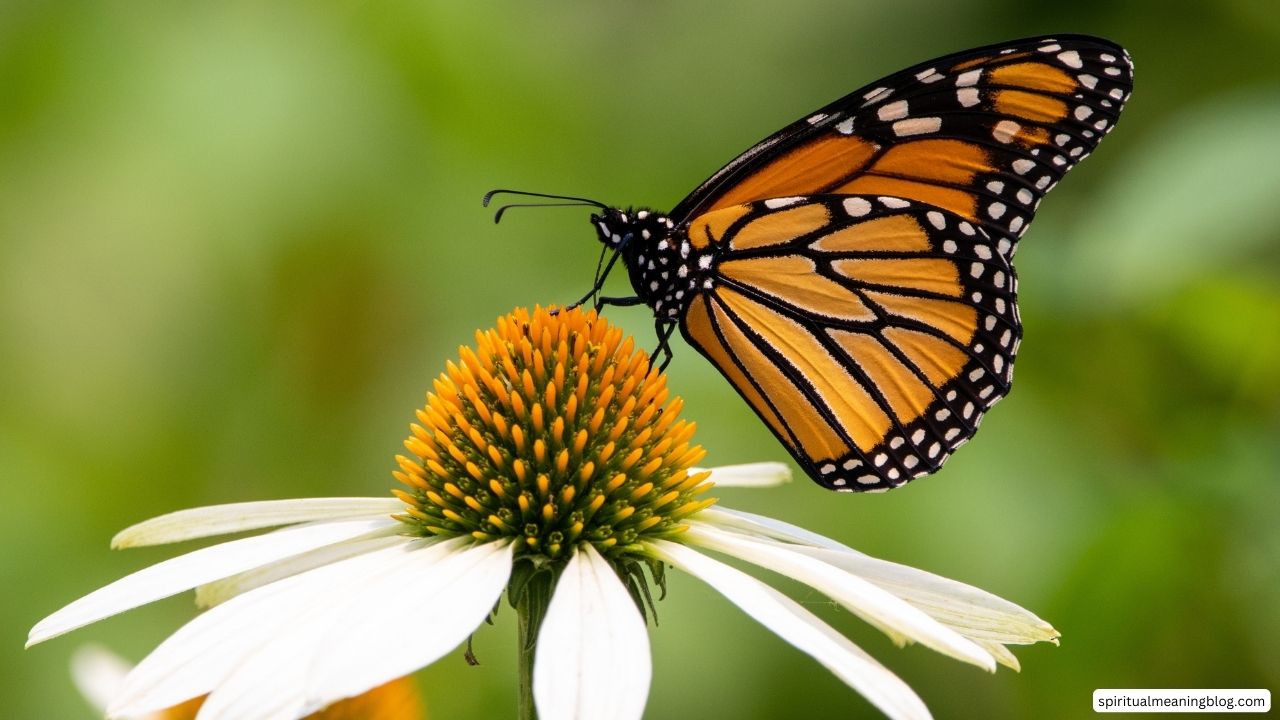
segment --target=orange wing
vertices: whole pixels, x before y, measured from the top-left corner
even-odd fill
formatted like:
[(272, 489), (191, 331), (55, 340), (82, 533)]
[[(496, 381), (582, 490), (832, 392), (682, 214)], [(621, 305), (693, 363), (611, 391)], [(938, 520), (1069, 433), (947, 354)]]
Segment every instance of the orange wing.
[(942, 208), (894, 197), (857, 194), (780, 199), (726, 206), (700, 216), (687, 232), (692, 245), (712, 249), (713, 261), (681, 321), (682, 334), (724, 373), (815, 481), (836, 490), (884, 490), (938, 469), (952, 451), (974, 434), (984, 411), (1007, 393), (1020, 334), (1014, 272), (989, 234), (965, 216)]
[(1122, 47), (1085, 35), (1023, 40), (959, 53), (910, 68), (849, 95), (772, 135), (726, 166), (681, 202), (670, 216), (678, 223), (699, 224), (698, 216), (768, 198), (830, 194), (868, 194), (894, 196), (927, 203), (970, 221), (992, 235), (1001, 254), (1010, 258), (1042, 197), (1112, 129), (1132, 89), (1132, 63)]

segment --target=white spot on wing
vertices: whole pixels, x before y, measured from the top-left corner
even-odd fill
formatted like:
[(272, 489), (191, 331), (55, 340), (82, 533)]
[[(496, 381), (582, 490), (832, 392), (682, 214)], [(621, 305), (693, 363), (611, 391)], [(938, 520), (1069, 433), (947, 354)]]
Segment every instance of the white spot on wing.
[(900, 100), (894, 102), (885, 104), (878, 109), (877, 114), (880, 120), (885, 121), (899, 120), (908, 117), (909, 111), (908, 101), (904, 100)]
[(776, 209), (789, 206), (800, 202), (805, 199), (801, 197), (786, 197), (782, 198), (773, 198), (765, 200), (764, 204), (767, 208)]
[(900, 120), (894, 123), (892, 127), (895, 134), (899, 137), (905, 137), (915, 135), (937, 132), (941, 127), (941, 117), (925, 117), (923, 118), (912, 118)]
[(844, 200), (843, 205), (846, 211), (850, 216), (859, 217), (866, 215), (871, 209), (871, 204), (866, 200), (859, 197), (852, 197)]
[(995, 125), (992, 132), (993, 137), (998, 141), (1002, 143), (1011, 143), (1021, 129), (1021, 127), (1018, 123), (1010, 120), (1002, 120)]
[(867, 92), (863, 96), (865, 100), (869, 101), (881, 99), (891, 93), (890, 89), (885, 87), (878, 87)]

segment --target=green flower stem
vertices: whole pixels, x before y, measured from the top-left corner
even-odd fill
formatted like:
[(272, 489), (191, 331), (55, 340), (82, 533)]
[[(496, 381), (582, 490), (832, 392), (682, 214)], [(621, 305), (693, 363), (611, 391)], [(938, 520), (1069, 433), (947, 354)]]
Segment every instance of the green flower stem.
[(516, 608), (519, 632), (518, 643), (519, 693), (518, 720), (537, 720), (537, 714), (533, 696), (533, 670), (539, 629), (545, 616), (554, 586), (554, 574), (550, 572), (535, 572), (530, 577), (520, 593)]

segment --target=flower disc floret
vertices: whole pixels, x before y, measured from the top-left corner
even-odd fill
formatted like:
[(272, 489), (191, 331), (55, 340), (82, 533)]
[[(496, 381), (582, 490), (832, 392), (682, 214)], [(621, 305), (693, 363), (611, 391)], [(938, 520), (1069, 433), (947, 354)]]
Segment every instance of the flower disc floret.
[(399, 518), (424, 536), (470, 536), (483, 541), (507, 538), (517, 541), (517, 554), (559, 558), (577, 543), (588, 542), (608, 558), (641, 549), (638, 542), (672, 536), (687, 529), (682, 519), (716, 502), (700, 496), (712, 486), (705, 472), (688, 472), (705, 454), (701, 447), (690, 442), (696, 426), (678, 418), (683, 400), (670, 397), (665, 378), (629, 338), (594, 312), (536, 308), (531, 312), (521, 309), (499, 318), (494, 329), (477, 333), (475, 348), (461, 347), (459, 360), (435, 381), (404, 445), (413, 456), (396, 456), (401, 469), (392, 474), (409, 489), (394, 491), (409, 507)]

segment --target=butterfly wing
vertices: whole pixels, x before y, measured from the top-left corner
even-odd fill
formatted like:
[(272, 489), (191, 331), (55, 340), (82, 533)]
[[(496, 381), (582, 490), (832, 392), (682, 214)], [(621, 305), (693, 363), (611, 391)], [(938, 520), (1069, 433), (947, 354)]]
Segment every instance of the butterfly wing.
[(927, 203), (971, 221), (995, 238), (1002, 255), (1009, 258), (1043, 196), (1112, 129), (1132, 87), (1132, 65), (1126, 50), (1108, 41), (1086, 36), (1062, 35), (1021, 40), (957, 53), (909, 68), (841, 98), (770, 136), (725, 166), (682, 201), (670, 215), (678, 223), (695, 223), (696, 216), (768, 198), (856, 193), (893, 196)]
[(713, 261), (680, 324), (684, 337), (718, 367), (815, 480), (830, 489), (866, 491), (891, 488), (938, 469), (951, 452), (975, 433), (984, 411), (1007, 393), (1020, 332), (1013, 270), (987, 233), (964, 217), (943, 209), (891, 196), (848, 195), (772, 200), (724, 207), (701, 216), (688, 235), (695, 247), (715, 249)]

